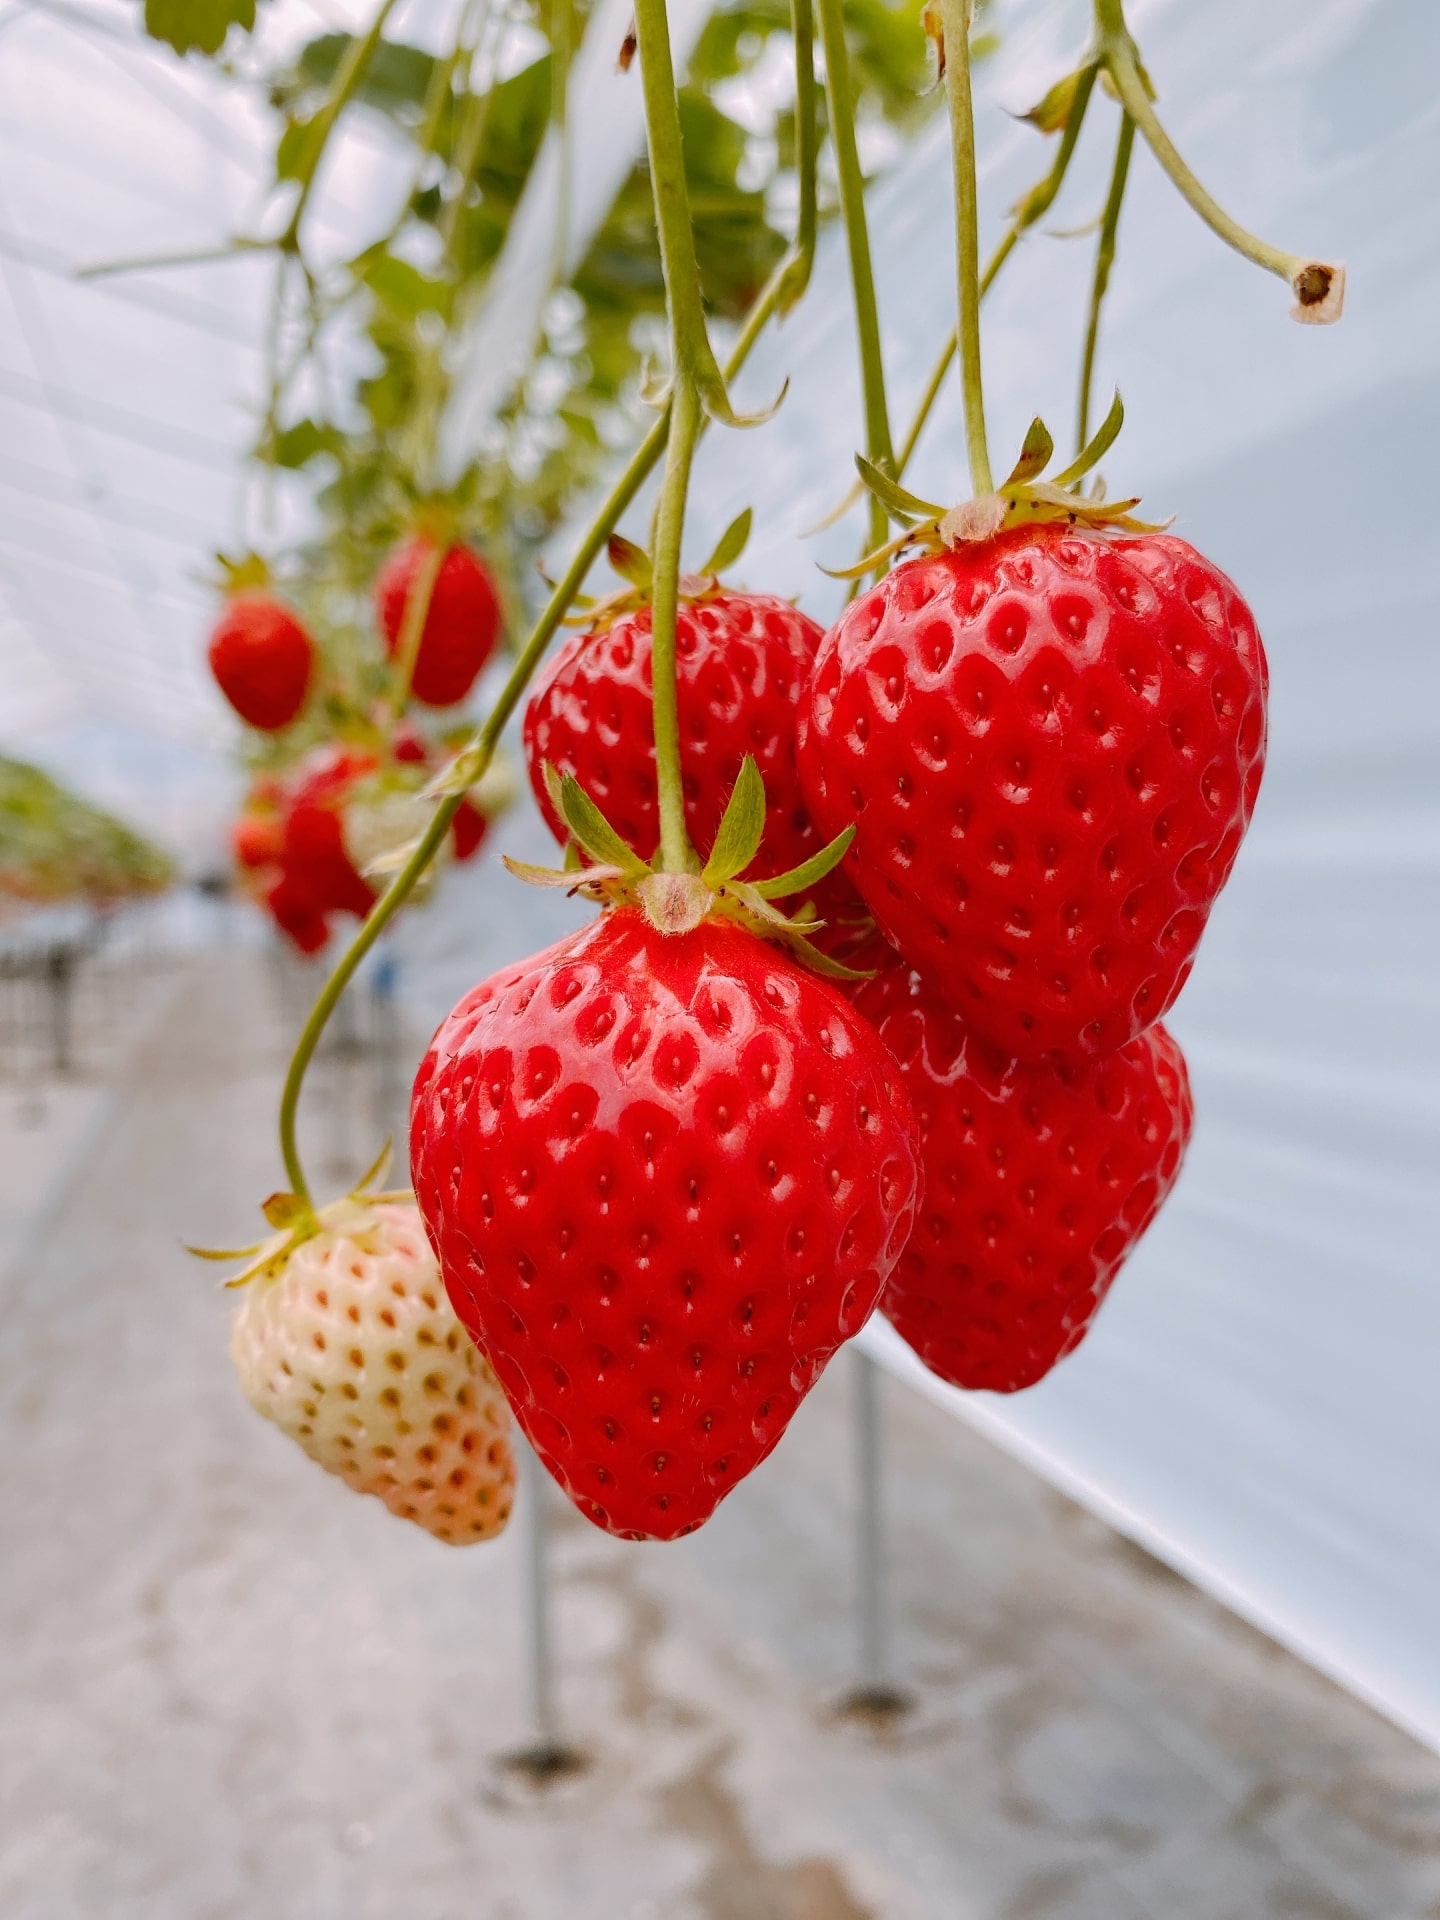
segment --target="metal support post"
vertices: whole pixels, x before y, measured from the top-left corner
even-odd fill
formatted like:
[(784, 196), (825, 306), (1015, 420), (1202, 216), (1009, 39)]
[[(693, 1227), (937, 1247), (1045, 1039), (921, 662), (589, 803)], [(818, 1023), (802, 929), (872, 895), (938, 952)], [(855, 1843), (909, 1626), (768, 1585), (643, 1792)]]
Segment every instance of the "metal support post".
[(883, 1463), (881, 1410), (879, 1401), (880, 1369), (867, 1354), (855, 1347), (852, 1352), (856, 1502), (855, 1575), (857, 1682), (844, 1703), (850, 1712), (887, 1716), (904, 1709), (910, 1702), (892, 1679), (886, 1579), (882, 1485)]

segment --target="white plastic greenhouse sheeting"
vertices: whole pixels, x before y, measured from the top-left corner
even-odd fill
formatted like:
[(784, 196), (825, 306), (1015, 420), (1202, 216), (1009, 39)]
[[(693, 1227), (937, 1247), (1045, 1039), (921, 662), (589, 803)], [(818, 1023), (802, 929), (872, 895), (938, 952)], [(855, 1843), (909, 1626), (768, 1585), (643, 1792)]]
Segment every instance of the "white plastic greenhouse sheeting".
[[(963, 1413), (1430, 1742), (1440, 1745), (1440, 1209), (1440, 721), (1433, 487), (1420, 468), (1440, 436), (1440, 101), (1440, 9), (1430, 0), (1268, 0), (1265, 6), (1157, 0), (1131, 9), (1171, 132), (1220, 199), (1267, 236), (1349, 261), (1350, 305), (1341, 326), (1321, 332), (1292, 324), (1284, 287), (1225, 252), (1192, 218), (1139, 147), (1101, 352), (1100, 383), (1123, 382), (1128, 425), (1105, 470), (1231, 571), (1255, 607), (1273, 665), (1272, 749), (1258, 816), (1173, 1023), (1193, 1066), (1199, 1124), (1185, 1177), (1079, 1356), (1021, 1399), (948, 1396)], [(793, 381), (777, 424), (755, 435), (712, 433), (702, 454), (693, 553), (746, 501), (757, 510), (746, 575), (825, 614), (837, 599), (813, 565), (852, 557), (857, 527), (797, 541), (847, 487), (857, 411), (844, 264), (833, 233), (803, 315), (758, 354), (741, 396), (753, 405)], [(985, 318), (991, 444), (1002, 472), (1033, 412), (1070, 429), (1079, 321), (1093, 242), (1034, 239), (1000, 282)], [(896, 415), (903, 419), (948, 322), (952, 298), (947, 166), (939, 128), (876, 200), (872, 218)], [(982, 199), (989, 232), (1044, 161), (1041, 141), (996, 108), (1028, 106), (1079, 49), (1083, 7), (1027, 6), (985, 84)], [(965, 489), (963, 442), (953, 391), (912, 472), (921, 495), (951, 499)], [(1110, 139), (1087, 139), (1078, 178), (1052, 223), (1076, 226), (1099, 206)]]

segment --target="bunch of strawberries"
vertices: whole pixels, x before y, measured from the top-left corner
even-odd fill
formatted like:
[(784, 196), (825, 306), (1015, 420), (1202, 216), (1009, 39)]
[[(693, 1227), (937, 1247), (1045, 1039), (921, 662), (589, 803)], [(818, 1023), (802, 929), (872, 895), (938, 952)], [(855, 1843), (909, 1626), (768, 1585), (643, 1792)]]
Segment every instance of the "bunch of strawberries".
[[(336, 914), (365, 919), (378, 894), (369, 872), (372, 861), (420, 830), (426, 816), (419, 796), (436, 758), (432, 744), (413, 723), (359, 715), (348, 739), (314, 746), (283, 774), (257, 774), (232, 832), (232, 854), (242, 884), (299, 952), (313, 955), (327, 946)], [(318, 687), (320, 654), (309, 630), (266, 584), (251, 583), (243, 574), (210, 638), (208, 659), (219, 688), (246, 726), (266, 735), (282, 734), (300, 718)], [(451, 708), (465, 699), (494, 650), (500, 631), (500, 603), (484, 562), (462, 543), (446, 548), (437, 566), (400, 708), (409, 700), (431, 709)], [(421, 534), (395, 548), (379, 574), (374, 595), (377, 625), (392, 664), (400, 653), (408, 604), (433, 560), (433, 544)], [(454, 859), (466, 861), (478, 851), (490, 824), (487, 811), (468, 798), (457, 812), (450, 837)]]
[[(609, 902), (586, 930), (480, 984), (441, 1026), (415, 1081), (412, 1143), (414, 1190), (455, 1309), (492, 1365), (526, 1434), (582, 1513), (627, 1538), (670, 1538), (693, 1529), (769, 1451), (834, 1351), (879, 1307), (927, 1365), (956, 1386), (1011, 1392), (1032, 1385), (1081, 1342), (1116, 1273), (1175, 1182), (1193, 1118), (1183, 1055), (1163, 1025), (1249, 820), (1264, 764), (1266, 667), (1254, 621), (1232, 583), (1181, 539), (1059, 524), (1019, 525), (908, 558), (851, 603), (828, 634), (788, 602), (690, 578), (677, 623), (677, 694), (686, 827), (710, 858), (698, 875), (651, 871), (659, 837), (649, 606), (613, 606), (559, 652), (529, 702), (524, 737), (534, 792), (558, 839), (577, 843), (567, 878)], [(763, 815), (737, 837), (740, 794), (763, 775)], [(849, 849), (830, 872), (820, 850), (833, 834)], [(794, 917), (769, 904), (786, 891), (807, 896)]]

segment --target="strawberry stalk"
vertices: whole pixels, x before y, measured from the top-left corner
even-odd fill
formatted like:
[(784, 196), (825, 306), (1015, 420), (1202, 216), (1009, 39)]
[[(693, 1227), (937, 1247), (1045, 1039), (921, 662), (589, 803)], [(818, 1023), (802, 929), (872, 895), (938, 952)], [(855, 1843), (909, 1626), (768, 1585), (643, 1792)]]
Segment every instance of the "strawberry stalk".
[[(665, 0), (637, 0), (635, 15), (654, 206), (659, 237), (672, 351), (672, 387), (665, 472), (656, 519), (652, 595), (653, 715), (660, 831), (659, 871), (694, 874), (700, 867), (685, 825), (679, 737), (676, 647), (681, 547), (690, 475), (702, 417), (702, 399), (716, 406), (710, 374), (724, 396), (724, 383), (713, 357), (706, 326), (688, 190)], [(720, 417), (731, 419), (727, 401)]]
[(942, 0), (946, 88), (949, 102), (956, 219), (959, 310), (957, 334), (959, 344), (967, 446), (973, 492), (977, 498), (992, 494), (993, 484), (985, 428), (979, 319), (978, 215), (969, 34), (971, 0)]
[(1098, 340), (1100, 315), (1115, 254), (1119, 219), (1125, 191), (1135, 132), (1135, 122), (1128, 113), (1122, 110), (1114, 164), (1100, 229), (1088, 313), (1079, 389), (1076, 444), (1077, 452), (1088, 444), (1094, 364)]
[[(982, 302), (1021, 238), (1051, 208), (1065, 180), (1092, 94), (1098, 69), (1092, 64), (1080, 71), (1067, 108), (1054, 161), (1046, 175), (1022, 197), (1014, 209), (1011, 222), (980, 278), (979, 294)], [(896, 457), (895, 478), (903, 478), (957, 351), (958, 333), (952, 330), (936, 362)]]
[[(439, 804), (432, 820), (359, 929), (318, 996), (299, 1037), (286, 1075), (279, 1112), (280, 1145), (291, 1191), (313, 1212), (296, 1136), (299, 1101), (308, 1068), (334, 1008), (365, 957), (433, 861), (467, 792), (488, 772), (501, 737), (548, 646), (568, 614), (596, 559), (666, 448), (669, 429), (668, 403), (619, 476), (551, 593), (487, 719), (435, 784)], [(797, 154), (801, 167), (799, 209), (795, 238), (748, 313), (723, 372), (727, 383), (737, 378), (770, 320), (794, 306), (809, 283), (816, 240), (815, 105), (809, 0), (793, 0), (792, 15), (797, 55)]]
[[(882, 471), (891, 472), (894, 461), (886, 394), (878, 312), (864, 200), (864, 185), (856, 141), (854, 96), (841, 0), (818, 0), (818, 16), (825, 60), (829, 129), (835, 156), (842, 217), (846, 233), (851, 272), (861, 372), (867, 458)], [(883, 545), (886, 528), (885, 510), (871, 500), (871, 546)]]
[(394, 715), (398, 718), (403, 711), (410, 692), (425, 628), (439, 575), (448, 549), (445, 538), (434, 538), (425, 550), (406, 601), (395, 657), (391, 700)]
[(1159, 164), (1183, 198), (1220, 239), (1250, 261), (1285, 280), (1296, 296), (1293, 318), (1309, 323), (1327, 324), (1339, 318), (1344, 298), (1344, 270), (1340, 266), (1292, 254), (1257, 237), (1224, 211), (1197, 179), (1169, 138), (1153, 107), (1153, 89), (1125, 20), (1123, 0), (1094, 0), (1095, 45), (1101, 63), (1107, 71), (1123, 108), (1136, 125)]

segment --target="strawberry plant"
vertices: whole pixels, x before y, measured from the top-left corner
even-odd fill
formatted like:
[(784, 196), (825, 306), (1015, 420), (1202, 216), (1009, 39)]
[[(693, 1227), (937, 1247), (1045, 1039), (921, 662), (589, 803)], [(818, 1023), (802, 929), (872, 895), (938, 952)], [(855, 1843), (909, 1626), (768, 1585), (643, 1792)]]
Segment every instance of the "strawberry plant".
[[(295, 366), (276, 366), (259, 450), (276, 470), (318, 472), (326, 537), (288, 563), (315, 659), (297, 708), (271, 724), (236, 855), (298, 945), (319, 946), (334, 913), (362, 919), (300, 1035), (280, 1104), (288, 1192), (267, 1204), (280, 1238), (255, 1252), (253, 1327), (236, 1337), (249, 1390), (333, 1468), (372, 1414), (361, 1380), (316, 1370), (296, 1401), (280, 1361), (330, 1326), (316, 1292), (331, 1244), (417, 1247), (408, 1200), (364, 1195), (319, 1207), (307, 1187), (294, 1132), (304, 1074), (342, 990), (393, 915), (483, 835), (501, 735), (522, 706), (531, 789), (565, 856), (554, 870), (509, 864), (520, 880), (570, 890), (598, 909), (582, 932), (479, 983), (441, 1026), (416, 1076), (411, 1147), (415, 1202), (454, 1312), (538, 1453), (584, 1515), (624, 1537), (670, 1539), (695, 1528), (769, 1451), (829, 1359), (879, 1305), (928, 1367), (965, 1389), (1025, 1390), (1074, 1349), (1177, 1178), (1194, 1117), (1184, 1058), (1159, 1021), (1180, 991), (1250, 820), (1265, 760), (1267, 677), (1261, 637), (1238, 589), (1195, 549), (1098, 483), (1124, 421), (1118, 397), (1092, 433), (1095, 348), (1137, 139), (1216, 236), (1288, 283), (1301, 321), (1338, 317), (1344, 271), (1258, 240), (1216, 204), (1170, 141), (1119, 0), (1094, 0), (1088, 49), (1027, 116), (1055, 152), (980, 272), (970, 65), (981, 45), (967, 0), (942, 0), (919, 15), (796, 0), (788, 16), (722, 7), (678, 84), (664, 0), (638, 0), (633, 41), (648, 147), (584, 259), (557, 273), (535, 357), (458, 475), (441, 458), (456, 339), (495, 260), (547, 130), (563, 143), (574, 21), (561, 3), (547, 14), (548, 52), (507, 75), (472, 18), (447, 56), (389, 42), (385, 0), (365, 34), (315, 41), (273, 88), (286, 119), (276, 172), (295, 192), (273, 250), (308, 324)], [(821, 218), (838, 219), (848, 257), (862, 395), (857, 468), (871, 535), (829, 633), (790, 603), (721, 581), (740, 559), (746, 515), (697, 574), (681, 569), (691, 471), (709, 425), (761, 432), (770, 414), (738, 414), (730, 387), (766, 324), (801, 305)], [(1075, 455), (1059, 462), (1039, 420), (998, 486), (986, 442), (980, 299), (1062, 191), (1083, 122), (1105, 93), (1118, 103), (1115, 154), (1083, 320)], [(918, 121), (927, 34), (949, 105), (959, 313), (906, 433), (890, 420), (861, 161), (865, 121)], [(415, 143), (414, 188), (388, 233), (333, 275), (308, 261), (302, 231), (326, 139), (346, 111), (382, 113)], [(532, 620), (480, 725), (462, 742), (426, 716), (461, 704), (526, 614), (518, 562), (604, 468), (642, 396), (656, 412)], [(937, 392), (959, 360), (971, 495), (950, 505), (919, 498), (903, 481)], [(725, 108), (724, 84), (779, 33), (794, 57), (794, 105), (773, 118), (768, 178)], [(375, 348), (347, 416), (295, 414), (296, 375), (343, 310)], [(648, 554), (615, 531), (662, 460)], [(450, 1456), (437, 1440), (387, 1490), (431, 1524), (413, 1490)], [(589, 571), (606, 551), (623, 584), (587, 601)], [(641, 380), (664, 311), (664, 372)], [(794, 200), (788, 240), (769, 209)], [(734, 329), (723, 366), (714, 322)], [(541, 666), (566, 621), (579, 629)]]

